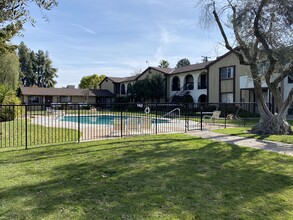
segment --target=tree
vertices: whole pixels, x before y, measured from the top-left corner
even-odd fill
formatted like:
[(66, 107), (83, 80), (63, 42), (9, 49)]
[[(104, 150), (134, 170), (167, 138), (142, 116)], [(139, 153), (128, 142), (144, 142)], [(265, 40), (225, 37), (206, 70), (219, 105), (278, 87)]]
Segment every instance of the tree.
[(57, 68), (53, 68), (51, 59), (49, 58), (49, 54), (46, 50), (45, 54), (42, 50), (38, 50), (38, 52), (36, 55), (36, 61), (35, 63), (36, 67), (37, 79), (37, 85), (40, 87), (55, 87), (53, 86), (57, 83), (54, 79), (54, 78), (57, 77), (56, 71), (57, 73)]
[(38, 6), (41, 10), (46, 9), (44, 10), (49, 10), (53, 7), (57, 5), (57, 0), (8, 0), (10, 1), (1, 0), (0, 5), (0, 52), (3, 53), (9, 51), (13, 51), (16, 49), (15, 45), (10, 45), (9, 43), (11, 38), (17, 34), (22, 28), (24, 23), (28, 21), (32, 23), (32, 24), (36, 22), (34, 20), (31, 16), (29, 10), (30, 4), (34, 4)]
[(19, 63), (18, 58), (15, 52), (4, 53), (0, 54), (0, 84), (6, 84), (10, 89), (15, 90), (16, 90), (19, 80)]
[(8, 106), (2, 106), (5, 105), (19, 105), (20, 103), (20, 101), (16, 95), (15, 91), (8, 86), (10, 85), (4, 84), (0, 84), (0, 122), (10, 121), (14, 119), (15, 119), (15, 117), (19, 116), (21, 112), (21, 107), (17, 106), (12, 106), (14, 107)]
[[(224, 5), (214, 0), (208, 0), (203, 3), (210, 17), (215, 21), (223, 38), (226, 48), (237, 56), (241, 64), (249, 66), (254, 86), (254, 91), (260, 115), (260, 120), (251, 130), (252, 133), (268, 134), (292, 134), (291, 128), (287, 121), (286, 117), (290, 106), (293, 100), (293, 89), (289, 92), (289, 96), (284, 100), (279, 88), (279, 84), (289, 75), (293, 73), (293, 50), (292, 48), (293, 38), (292, 34), (293, 30), (293, 17), (292, 13), (293, 7), (293, 0), (227, 0)], [(274, 98), (278, 113), (276, 116), (269, 110), (265, 100), (261, 85), (262, 79), (265, 81)], [(266, 65), (263, 72), (259, 72), (258, 64), (260, 60), (265, 61)], [(222, 15), (228, 15), (227, 24), (219, 17)], [(232, 31), (234, 39), (229, 40), (228, 35), (228, 30)], [(238, 45), (232, 45), (235, 40)]]
[(104, 75), (100, 75), (100, 76), (96, 74), (95, 74), (88, 76), (84, 76), (81, 80), (79, 86), (79, 88), (84, 89), (95, 89), (99, 88), (99, 84), (103, 81), (106, 76)]
[(182, 67), (190, 65), (190, 61), (186, 58), (182, 59), (177, 62), (176, 68)]
[(18, 47), (18, 51), (20, 70), (20, 81), (25, 87), (36, 85), (39, 87), (53, 87), (56, 83), (54, 78), (58, 77), (56, 73), (59, 69), (52, 67), (52, 61), (49, 57), (48, 51), (44, 52), (40, 49), (36, 54), (33, 50), (32, 52), (22, 41)]
[(137, 101), (141, 101), (145, 102), (145, 101), (148, 97), (148, 86), (147, 81), (145, 78), (144, 80), (136, 81), (132, 86), (130, 93), (131, 97), (132, 97)]
[(148, 76), (146, 80), (148, 80), (148, 82), (149, 98), (151, 98), (153, 102), (153, 100), (159, 101), (164, 95), (165, 94), (164, 89), (164, 80), (161, 74), (153, 74), (155, 75)]
[(136, 81), (133, 85), (129, 87), (129, 93), (132, 98), (136, 99), (136, 101), (141, 101), (145, 102), (147, 99), (151, 99), (152, 101), (156, 100), (159, 101), (164, 95), (164, 81), (163, 77), (159, 74), (153, 74), (155, 75), (150, 75), (146, 78), (142, 80)]
[(169, 68), (170, 65), (168, 61), (164, 60), (161, 60), (159, 63), (158, 67), (163, 68)]

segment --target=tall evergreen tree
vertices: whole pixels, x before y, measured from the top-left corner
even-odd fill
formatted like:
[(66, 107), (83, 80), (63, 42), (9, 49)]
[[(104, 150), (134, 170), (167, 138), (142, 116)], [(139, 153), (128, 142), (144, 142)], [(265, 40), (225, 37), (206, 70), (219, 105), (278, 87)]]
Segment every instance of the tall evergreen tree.
[(40, 50), (36, 53), (33, 51), (29, 50), (23, 42), (22, 42), (18, 48), (18, 52), (20, 64), (20, 80), (23, 85), (28, 87), (29, 86), (37, 85), (39, 87), (53, 87), (57, 82), (53, 79), (57, 77), (57, 68), (52, 67), (52, 61), (49, 57), (49, 53), (44, 51)]

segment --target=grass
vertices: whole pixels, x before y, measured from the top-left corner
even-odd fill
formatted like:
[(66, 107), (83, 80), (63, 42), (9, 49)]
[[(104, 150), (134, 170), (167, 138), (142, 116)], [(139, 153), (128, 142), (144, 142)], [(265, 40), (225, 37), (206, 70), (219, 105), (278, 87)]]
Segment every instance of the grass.
[[(35, 145), (48, 144), (64, 142), (70, 142), (78, 140), (78, 131), (73, 129), (47, 127), (30, 123), (28, 119), (27, 134), (28, 145)], [(16, 147), (25, 146), (26, 141), (25, 130), (25, 119), (17, 119), (9, 122), (4, 122), (0, 123), (0, 147)]]
[(108, 140), (56, 146), (38, 147), (27, 150), (12, 150), (4, 149), (0, 150), (0, 219), (176, 219), (293, 219), (293, 213), (292, 205), (293, 199), (293, 157), (242, 147), (220, 143), (181, 134), (144, 136), (122, 139)]
[[(230, 128), (213, 130), (213, 132), (220, 133), (224, 134), (237, 136), (244, 137), (252, 138), (264, 140), (264, 139), (267, 140), (281, 142), (291, 144), (293, 144), (293, 135), (261, 135), (248, 133), (248, 130), (251, 128), (243, 127), (238, 127), (236, 128)], [(292, 128), (293, 130), (293, 127)]]
[[(219, 124), (224, 125), (226, 122), (226, 126), (229, 127), (229, 126), (238, 127), (248, 127), (245, 129), (249, 128), (258, 123), (259, 119), (260, 118), (242, 118), (239, 120), (225, 120), (225, 118), (221, 118), (213, 121), (215, 125)], [(190, 118), (188, 119), (195, 121), (200, 122), (200, 117), (196, 117), (190, 116)], [(293, 120), (291, 119), (289, 120), (288, 118), (288, 123), (293, 126)], [(211, 121), (203, 119), (203, 123), (207, 122), (210, 123)]]

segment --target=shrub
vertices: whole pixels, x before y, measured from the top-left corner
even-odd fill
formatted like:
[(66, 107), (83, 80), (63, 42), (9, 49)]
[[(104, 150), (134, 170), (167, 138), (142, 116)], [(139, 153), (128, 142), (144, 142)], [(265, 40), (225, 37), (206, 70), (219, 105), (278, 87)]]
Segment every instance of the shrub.
[[(20, 100), (17, 97), (14, 91), (10, 89), (7, 85), (0, 85), (0, 120), (1, 122), (5, 121), (9, 121), (13, 120), (17, 117), (21, 115), (22, 109), (22, 107), (20, 106), (15, 106), (13, 105), (18, 105), (20, 104)], [(12, 105), (10, 106), (5, 106), (7, 105)]]

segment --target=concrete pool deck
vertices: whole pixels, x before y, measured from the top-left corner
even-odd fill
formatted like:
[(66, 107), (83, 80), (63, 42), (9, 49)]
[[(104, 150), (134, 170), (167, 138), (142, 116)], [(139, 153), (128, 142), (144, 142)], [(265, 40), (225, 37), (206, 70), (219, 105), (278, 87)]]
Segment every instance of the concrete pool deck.
[[(219, 128), (219, 126), (205, 126), (203, 131), (197, 130), (188, 131), (186, 134), (195, 136), (220, 142), (224, 142), (235, 145), (249, 147), (257, 149), (270, 151), (288, 155), (293, 156), (293, 144), (289, 144), (265, 140), (261, 140), (252, 138), (248, 138), (223, 134), (212, 132), (211, 129)], [(80, 141), (86, 141), (102, 139), (109, 138), (116, 138), (121, 136), (121, 132), (113, 132), (113, 125), (82, 124), (78, 125), (74, 122), (59, 121), (61, 120), (56, 119), (56, 116), (38, 116), (30, 119), (32, 124), (36, 124), (48, 127), (52, 127), (61, 128), (80, 130), (82, 134)], [(155, 126), (150, 130), (146, 131), (136, 130), (129, 130), (123, 131), (122, 135), (123, 137), (146, 134), (152, 134), (175, 133), (185, 133), (185, 120), (175, 120), (170, 123), (166, 125), (165, 123), (159, 124)], [(200, 124), (197, 122), (189, 121), (189, 129), (200, 129)]]
[[(41, 125), (47, 127), (59, 128), (72, 129), (79, 130), (82, 134), (79, 141), (85, 141), (102, 139), (109, 138), (121, 137), (121, 131), (114, 130), (113, 124), (92, 124), (80, 123), (79, 126), (77, 122), (63, 121), (57, 117), (52, 115), (50, 116), (40, 116), (34, 117), (30, 119), (31, 123), (34, 124)], [(126, 126), (122, 133), (122, 137), (130, 136), (146, 134), (153, 134), (176, 133), (181, 133), (185, 132), (185, 120), (177, 120), (169, 119), (167, 123), (158, 123), (156, 127), (154, 123), (151, 129), (145, 130), (139, 128), (140, 126), (136, 129), (132, 129)], [(192, 129), (196, 128), (200, 128), (199, 122), (189, 121), (189, 127)]]

